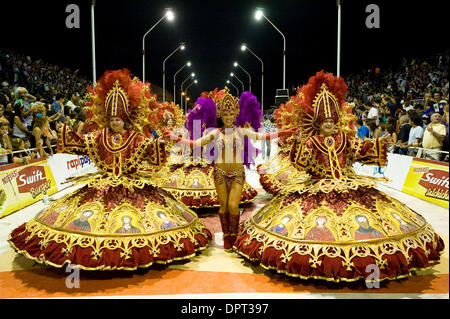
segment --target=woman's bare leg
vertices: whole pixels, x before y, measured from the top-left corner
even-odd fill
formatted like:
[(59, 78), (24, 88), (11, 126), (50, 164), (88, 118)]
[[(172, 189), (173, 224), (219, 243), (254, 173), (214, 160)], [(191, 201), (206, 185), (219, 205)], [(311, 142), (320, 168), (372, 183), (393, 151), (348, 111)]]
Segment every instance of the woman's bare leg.
[(230, 230), (230, 219), (228, 209), (228, 198), (229, 196), (226, 182), (222, 179), (218, 178), (220, 179), (215, 179), (215, 183), (217, 194), (219, 201), (220, 205), (219, 212), (219, 216), (223, 233), (224, 247), (225, 250), (230, 250), (232, 247), (229, 240)]
[(242, 178), (233, 181), (231, 187), (228, 199), (228, 209), (230, 213), (230, 219), (231, 245), (233, 245), (238, 233), (239, 225), (240, 214), (239, 210), (239, 206), (242, 194), (243, 182)]

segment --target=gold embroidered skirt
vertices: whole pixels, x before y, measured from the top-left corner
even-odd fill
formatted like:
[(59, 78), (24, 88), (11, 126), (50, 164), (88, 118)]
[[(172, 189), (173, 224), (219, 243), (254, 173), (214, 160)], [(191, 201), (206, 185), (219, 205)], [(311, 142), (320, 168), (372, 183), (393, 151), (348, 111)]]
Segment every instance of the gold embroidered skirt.
[[(324, 187), (324, 182), (318, 188), (313, 185), (299, 186), (299, 191), (286, 192), (276, 197), (242, 224), (234, 248), (238, 253), (268, 269), (273, 269), (280, 273), (305, 279), (311, 278), (337, 282), (343, 281), (399, 279), (411, 275), (412, 270), (427, 268), (439, 262), (444, 246), (443, 241), (423, 217), (400, 202), (369, 186), (370, 182), (357, 181), (354, 189), (350, 189), (350, 181), (346, 181), (342, 186)], [(341, 187), (348, 187), (345, 192)]]
[[(158, 174), (158, 185), (191, 208), (197, 208), (216, 207), (220, 206), (214, 181), (214, 166), (203, 161), (199, 162), (194, 162), (189, 160), (182, 164), (166, 166)], [(251, 202), (257, 195), (257, 191), (245, 181), (244, 184), (240, 203), (242, 204)]]
[(273, 157), (268, 161), (257, 166), (257, 170), (260, 176), (259, 181), (265, 191), (273, 195), (277, 195), (280, 191), (285, 185), (293, 180), (300, 182), (308, 178), (307, 174), (303, 172), (300, 172), (294, 167), (289, 159), (289, 152), (284, 152), (280, 151), (277, 155)]
[(133, 270), (137, 268), (147, 267), (154, 263), (168, 263), (174, 260), (186, 259), (194, 256), (197, 251), (205, 248), (211, 239), (211, 234), (194, 212), (167, 192), (150, 184), (145, 184), (132, 188), (126, 187), (123, 183), (113, 186), (99, 183), (100, 179), (95, 184), (101, 184), (101, 187), (85, 186), (61, 198), (39, 213), (33, 219), (14, 230), (9, 237), (9, 242), (17, 252), (37, 262), (57, 267), (63, 267), (66, 263), (87, 270)]

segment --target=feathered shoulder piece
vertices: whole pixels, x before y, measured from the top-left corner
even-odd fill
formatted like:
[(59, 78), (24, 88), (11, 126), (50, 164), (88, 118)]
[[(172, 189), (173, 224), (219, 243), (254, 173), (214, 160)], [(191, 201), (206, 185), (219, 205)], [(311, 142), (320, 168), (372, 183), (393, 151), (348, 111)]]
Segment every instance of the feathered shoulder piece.
[(277, 124), (277, 127), (282, 130), (291, 128), (295, 127), (299, 127), (299, 123), (300, 119), (299, 117), (300, 111), (300, 105), (301, 101), (304, 97), (303, 93), (298, 88), (296, 96), (291, 96), (289, 100), (284, 104), (282, 103), (279, 108), (274, 111), (274, 118)]
[[(274, 114), (274, 118), (276, 123), (279, 130), (284, 130), (292, 128), (301, 126), (301, 120), (300, 113), (301, 115), (300, 107), (300, 103), (304, 96), (302, 92), (301, 93), (299, 88), (295, 96), (291, 96), (289, 100), (284, 104), (282, 103), (279, 108), (275, 109)], [(296, 136), (292, 135), (287, 137), (281, 137), (278, 142), (282, 145), (290, 145), (294, 140)]]
[[(189, 132), (189, 134), (192, 138), (195, 125), (194, 121), (200, 121), (201, 135), (203, 135), (204, 130), (208, 128), (216, 128), (216, 105), (210, 96), (204, 97), (199, 97), (196, 101), (192, 110), (190, 110), (186, 118), (186, 128)], [(202, 95), (205, 96), (205, 94)]]
[(150, 84), (141, 82), (137, 77), (132, 78), (130, 71), (124, 68), (120, 70), (106, 71), (100, 78), (94, 88), (88, 85), (88, 96), (89, 100), (85, 105), (85, 109), (87, 129), (91, 131), (94, 129), (101, 129), (108, 126), (108, 122), (109, 118), (116, 116), (129, 123), (134, 130), (141, 133), (144, 127), (150, 124), (150, 116), (152, 109), (151, 105), (156, 101), (155, 96), (150, 94)]
[(167, 126), (171, 121), (172, 125), (172, 126), (179, 127), (184, 125), (183, 112), (181, 108), (178, 104), (176, 104), (173, 102), (162, 102), (164, 103), (160, 103), (158, 110), (158, 118), (160, 119), (159, 123), (163, 126)]

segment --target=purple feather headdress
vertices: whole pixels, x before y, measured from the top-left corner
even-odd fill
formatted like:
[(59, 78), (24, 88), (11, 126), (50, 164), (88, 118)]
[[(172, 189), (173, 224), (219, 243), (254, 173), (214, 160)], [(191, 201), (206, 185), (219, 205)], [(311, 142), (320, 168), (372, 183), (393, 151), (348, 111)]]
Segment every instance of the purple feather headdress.
[[(236, 118), (235, 122), (235, 126), (251, 128), (257, 130), (261, 128), (262, 111), (260, 105), (256, 97), (252, 93), (248, 91), (244, 91), (241, 95), (239, 102), (239, 108), (240, 112)], [(246, 136), (244, 143), (244, 149), (241, 155), (242, 155), (244, 164), (249, 168), (250, 164), (254, 164), (255, 158), (261, 151), (253, 146), (250, 142)]]
[[(217, 108), (215, 103), (210, 97), (200, 97), (195, 101), (195, 106), (188, 114), (186, 120), (186, 128), (189, 132), (190, 139), (192, 139), (201, 137), (206, 129), (216, 128), (216, 116)], [(251, 128), (257, 130), (261, 127), (262, 111), (259, 103), (256, 98), (251, 92), (246, 91), (242, 93), (239, 102), (239, 113), (235, 120), (235, 125), (239, 127)], [(249, 168), (250, 164), (254, 164), (255, 158), (260, 151), (251, 144), (246, 136), (244, 143), (244, 149), (241, 154), (244, 164)], [(208, 154), (210, 160), (214, 160), (215, 156), (214, 147)], [(200, 132), (196, 132), (194, 137), (194, 130), (199, 127), (200, 125)]]
[[(216, 128), (216, 105), (212, 99), (208, 97), (199, 97), (196, 101), (193, 109), (189, 111), (186, 120), (186, 129), (188, 130), (190, 139), (197, 139), (203, 136), (204, 131), (207, 129), (212, 129)], [(209, 160), (214, 160), (214, 148), (209, 155)], [(194, 152), (194, 154), (200, 154), (202, 153)]]
[(189, 111), (186, 120), (186, 128), (189, 132), (192, 139), (193, 137), (195, 121), (201, 121), (200, 126), (201, 130), (200, 135), (201, 136), (206, 128), (216, 128), (216, 105), (212, 99), (208, 97), (199, 97), (196, 101), (193, 109)]
[(262, 113), (261, 106), (256, 97), (252, 93), (248, 91), (244, 91), (241, 95), (239, 102), (239, 106), (240, 112), (235, 120), (235, 125), (241, 127), (247, 127), (251, 126), (255, 130), (259, 129), (261, 126)]

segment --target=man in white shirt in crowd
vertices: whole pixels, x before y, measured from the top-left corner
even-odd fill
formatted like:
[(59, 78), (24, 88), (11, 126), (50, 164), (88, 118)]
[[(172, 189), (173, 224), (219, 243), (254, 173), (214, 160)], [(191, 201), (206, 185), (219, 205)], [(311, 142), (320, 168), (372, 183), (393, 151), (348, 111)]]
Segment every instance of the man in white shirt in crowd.
[[(378, 110), (379, 104), (376, 100), (374, 103), (370, 102), (367, 103), (367, 104), (370, 108), (367, 117), (369, 120), (373, 120), (377, 121), (378, 119)], [(378, 126), (378, 123), (377, 124)]]
[(410, 128), (408, 143), (405, 148), (408, 148), (408, 153), (406, 153), (410, 156), (416, 156), (416, 155), (418, 151), (417, 146), (418, 148), (421, 144), (423, 136), (423, 129), (421, 126), (421, 120), (422, 119), (417, 116), (413, 116), (410, 120), (411, 130)]
[(439, 161), (441, 157), (441, 153), (439, 152), (442, 148), (444, 140), (446, 136), (446, 126), (443, 124), (441, 124), (441, 117), (440, 113), (436, 112), (431, 115), (431, 123), (427, 127), (424, 133), (422, 145), (424, 149), (423, 152), (423, 158)]
[[(277, 127), (274, 119), (272, 114), (272, 116), (269, 116), (265, 117), (265, 121), (263, 123), (263, 128), (266, 133), (276, 132), (277, 131)], [(263, 140), (261, 141), (262, 151), (262, 155), (263, 159), (268, 159), (270, 158), (271, 150), (271, 140)]]
[(70, 110), (73, 111), (79, 106), (77, 105), (76, 104), (76, 95), (74, 94), (72, 94), (70, 99), (65, 105), (70, 107)]
[(411, 102), (410, 104), (409, 101), (402, 100), (401, 103), (403, 105), (403, 109), (407, 112), (410, 110), (413, 110), (414, 108)]

